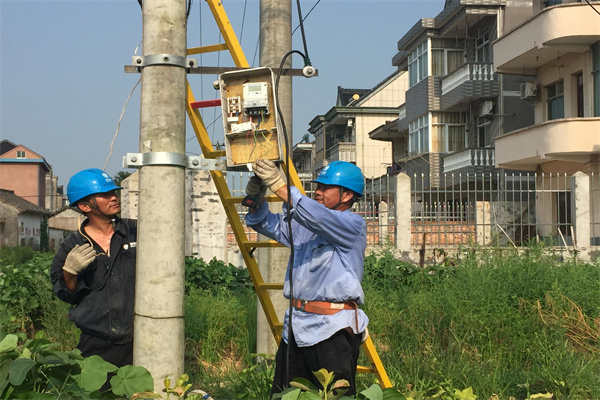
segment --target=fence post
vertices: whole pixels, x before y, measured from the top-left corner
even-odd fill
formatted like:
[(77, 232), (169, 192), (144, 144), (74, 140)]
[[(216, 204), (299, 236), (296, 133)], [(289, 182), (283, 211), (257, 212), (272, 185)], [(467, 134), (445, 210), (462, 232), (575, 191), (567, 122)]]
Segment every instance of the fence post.
[(395, 195), (396, 203), (394, 208), (395, 212), (396, 230), (395, 239), (396, 237), (396, 248), (403, 257), (410, 258), (411, 242), (411, 209), (412, 205), (411, 196), (411, 182), (410, 178), (407, 174), (402, 172), (395, 176)]
[(574, 245), (579, 251), (579, 258), (589, 261), (590, 231), (590, 179), (588, 175), (580, 171), (571, 176), (571, 185), (572, 225), (574, 229), (573, 241)]
[(476, 231), (477, 243), (483, 246), (488, 246), (491, 242), (491, 234), (492, 230), (491, 221), (491, 206), (489, 201), (476, 201)]

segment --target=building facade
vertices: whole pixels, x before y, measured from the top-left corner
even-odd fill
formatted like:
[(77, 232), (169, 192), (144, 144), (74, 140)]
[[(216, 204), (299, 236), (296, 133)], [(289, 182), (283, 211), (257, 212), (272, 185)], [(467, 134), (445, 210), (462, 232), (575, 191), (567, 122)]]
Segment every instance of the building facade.
[(316, 174), (330, 162), (338, 160), (352, 162), (361, 168), (366, 178), (378, 177), (386, 173), (388, 168), (393, 162), (391, 143), (371, 140), (368, 135), (372, 130), (393, 120), (397, 119), (399, 105), (404, 103), (404, 94), (407, 88), (408, 77), (404, 71), (398, 71), (390, 76), (370, 90), (360, 89), (345, 89), (338, 86), (338, 94), (336, 106), (330, 109), (326, 114), (315, 117), (310, 123), (309, 131), (314, 137), (314, 150), (315, 154), (314, 169)]
[(12, 191), (18, 196), (36, 205), (49, 211), (55, 211), (59, 209), (63, 206), (62, 191), (62, 186), (58, 187), (58, 177), (52, 175), (52, 168), (47, 162), (44, 157), (22, 145), (18, 145), (3, 139), (0, 143), (0, 188)]
[[(591, 202), (596, 205), (600, 199), (600, 191), (597, 178), (600, 171), (600, 2), (533, 0), (520, 9), (522, 22), (511, 24), (507, 20), (505, 32), (493, 44), (495, 70), (504, 76), (527, 75), (528, 79), (520, 84), (519, 96), (532, 104), (534, 120), (530, 125), (519, 129), (505, 130), (496, 140), (496, 162), (499, 167), (535, 171), (539, 186), (558, 174), (573, 176), (582, 173), (591, 176)], [(538, 203), (544, 201), (550, 206), (536, 208), (537, 219), (542, 222), (541, 235), (550, 235), (559, 233), (565, 237), (567, 242), (575, 242), (571, 231), (556, 232), (555, 224), (573, 224), (581, 213), (573, 207), (574, 199), (559, 192), (549, 191), (537, 196)], [(591, 237), (598, 243), (600, 236), (600, 212), (593, 210), (587, 217), (591, 218), (592, 230)], [(570, 190), (574, 184), (572, 179), (566, 179), (561, 187), (555, 189)]]
[(509, 8), (520, 3), (501, 0), (447, 0), (442, 11), (434, 18), (422, 18), (398, 42), (398, 52), (391, 61), (401, 71), (406, 71), (409, 79), (405, 102), (400, 106), (397, 123), (380, 127), (369, 134), (372, 139), (389, 141), (394, 144), (394, 170), (402, 170), (410, 176), (416, 174), (425, 176), (421, 183), (428, 187), (438, 187), (445, 184), (444, 174), (454, 174), (466, 177), (467, 174), (495, 172), (495, 160), (494, 139), (504, 132), (531, 124), (533, 120), (531, 104), (521, 99), (518, 92), (522, 76), (500, 77), (493, 69), (494, 56), (492, 43), (501, 33)]

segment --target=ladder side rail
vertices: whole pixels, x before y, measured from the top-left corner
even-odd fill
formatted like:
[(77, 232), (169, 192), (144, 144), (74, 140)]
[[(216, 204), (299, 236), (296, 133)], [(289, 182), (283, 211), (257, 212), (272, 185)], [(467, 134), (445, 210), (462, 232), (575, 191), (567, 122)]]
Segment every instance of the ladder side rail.
[(280, 339), (281, 332), (276, 327), (282, 324), (280, 323), (273, 305), (268, 293), (264, 285), (264, 281), (255, 258), (251, 256), (245, 245), (248, 241), (246, 234), (238, 213), (234, 205), (223, 200), (230, 197), (230, 192), (225, 179), (224, 174), (220, 171), (211, 171), (211, 175), (212, 179), (215, 184), (234, 234), (254, 285), (257, 295), (264, 311), (269, 325), (276, 340)]
[(240, 68), (245, 68), (250, 67), (236, 35), (232, 27), (226, 14), (221, 0), (206, 0), (211, 10), (230, 52), (236, 66)]
[(188, 80), (186, 80), (186, 93), (187, 91), (186, 110), (189, 118), (203, 153), (206, 158), (217, 158), (221, 156), (225, 156), (226, 154), (224, 150), (214, 150), (213, 146), (211, 142), (200, 114), (198, 110), (191, 108), (191, 103), (196, 102)]

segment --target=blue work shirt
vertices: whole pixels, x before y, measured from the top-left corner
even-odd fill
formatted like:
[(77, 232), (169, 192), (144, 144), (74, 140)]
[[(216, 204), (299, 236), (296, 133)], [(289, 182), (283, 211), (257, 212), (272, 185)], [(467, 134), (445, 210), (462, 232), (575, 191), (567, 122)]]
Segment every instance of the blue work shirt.
[[(332, 210), (304, 195), (296, 188), (291, 186), (292, 207), (291, 212), (294, 247), (293, 286), (293, 298), (312, 301), (340, 302), (353, 301), (361, 305), (364, 301), (364, 295), (361, 284), (364, 267), (364, 255), (366, 247), (366, 225), (363, 218), (349, 210), (343, 211)], [(292, 324), (294, 336), (299, 347), (311, 346), (328, 338), (340, 330), (349, 327), (357, 334), (364, 331), (368, 324), (368, 318), (362, 310), (342, 310), (332, 315), (322, 315), (293, 309)], [(271, 213), (266, 201), (253, 213), (248, 213), (245, 218), (246, 224), (258, 232), (290, 248), (286, 203), (282, 213), (276, 214)], [(289, 267), (288, 263), (283, 292), (286, 298), (290, 298)], [(287, 344), (289, 308), (285, 314), (282, 338)], [(358, 329), (355, 321), (358, 315)]]

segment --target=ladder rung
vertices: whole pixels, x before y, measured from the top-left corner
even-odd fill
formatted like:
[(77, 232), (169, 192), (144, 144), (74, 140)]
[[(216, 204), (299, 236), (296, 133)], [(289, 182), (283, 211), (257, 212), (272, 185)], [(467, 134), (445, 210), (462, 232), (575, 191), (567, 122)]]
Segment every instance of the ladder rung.
[[(244, 198), (245, 197), (237, 196), (234, 196), (223, 199), (225, 203), (226, 202), (229, 204), (240, 204)], [(281, 199), (274, 195), (267, 195), (269, 196), (265, 196), (265, 200), (268, 202), (281, 202)]]
[(357, 368), (357, 372), (366, 373), (376, 373), (376, 370), (373, 368), (371, 368), (363, 366), (358, 365)]
[(283, 283), (264, 283), (257, 285), (261, 288), (268, 290), (282, 290), (283, 288)]
[(265, 247), (285, 247), (285, 246), (276, 241), (272, 240), (267, 240), (263, 241), (250, 241), (242, 243), (242, 244), (246, 249), (251, 250), (252, 248)]

